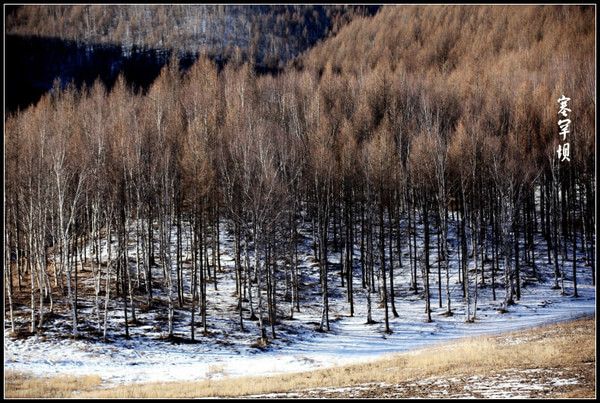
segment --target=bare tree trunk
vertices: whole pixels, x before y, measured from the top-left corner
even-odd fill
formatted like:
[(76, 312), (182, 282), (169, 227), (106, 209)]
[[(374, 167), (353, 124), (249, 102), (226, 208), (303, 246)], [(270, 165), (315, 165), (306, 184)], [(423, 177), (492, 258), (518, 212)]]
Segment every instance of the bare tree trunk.
[[(390, 299), (392, 311), (392, 313), (396, 319), (399, 316), (396, 309), (395, 303), (394, 290), (394, 266), (393, 259), (394, 261), (393, 248), (393, 232), (394, 226), (393, 207), (388, 205), (388, 215), (389, 245), (388, 243), (389, 249), (390, 273)], [(401, 252), (399, 249), (398, 253), (400, 256)], [(399, 237), (399, 234), (396, 235)]]
[(197, 273), (198, 259), (197, 252), (198, 248), (197, 243), (197, 212), (191, 224), (190, 223), (191, 238), (190, 242), (192, 271), (191, 274), (192, 279), (191, 280), (191, 319), (190, 326), (191, 340), (194, 341), (195, 339), (195, 305), (197, 297)]
[(146, 281), (147, 302), (148, 306), (151, 306), (153, 297), (153, 288), (152, 267), (154, 263), (153, 250), (153, 240), (152, 217), (152, 208), (149, 204), (148, 208), (147, 229), (146, 258), (147, 282)]
[(183, 269), (182, 246), (182, 232), (181, 213), (180, 204), (176, 199), (176, 228), (177, 232), (176, 249), (176, 271), (177, 291), (178, 305), (180, 309), (183, 307), (184, 296), (183, 291)]
[(238, 305), (240, 328), (241, 331), (244, 331), (243, 314), (243, 296), (242, 287), (243, 289), (242, 280), (241, 253), (240, 226), (238, 222), (234, 220), (234, 256), (235, 262), (236, 284), (236, 292), (238, 299)]
[(520, 234), (519, 229), (519, 209), (517, 205), (514, 215), (513, 223), (514, 243), (514, 259), (515, 265), (514, 269), (516, 289), (516, 298), (518, 302), (521, 298), (520, 277), (520, 255), (519, 238)]
[(412, 191), (410, 198), (410, 205), (409, 216), (412, 210), (412, 219), (411, 236), (408, 240), (412, 239), (412, 249), (413, 267), (411, 275), (411, 288), (416, 295), (418, 293), (417, 278), (417, 247), (416, 236), (417, 232), (416, 209), (417, 207), (415, 206), (416, 202), (415, 200), (414, 191)]
[(31, 325), (30, 329), (33, 334), (36, 330), (35, 309), (35, 280), (33, 258), (34, 260), (33, 233), (33, 208), (31, 205), (30, 208), (29, 231), (28, 238), (28, 260), (27, 258), (29, 272), (30, 276), (30, 283), (31, 297), (30, 301), (31, 315)]
[(245, 285), (244, 289), (247, 288), (248, 292), (248, 298), (250, 310), (250, 320), (256, 320), (257, 318), (255, 314), (252, 296), (252, 278), (250, 270), (249, 260), (248, 245), (248, 237), (245, 231), (243, 236), (244, 242), (244, 266), (245, 272), (244, 281)]
[(350, 316), (353, 317), (354, 313), (353, 286), (353, 264), (354, 242), (354, 231), (353, 220), (352, 205), (350, 199), (351, 195), (348, 195), (346, 200), (345, 217), (346, 221), (345, 226), (346, 231), (345, 242), (345, 263), (346, 267), (345, 271), (347, 276), (347, 287), (348, 301), (350, 304)]
[[(389, 325), (389, 314), (388, 301), (386, 281), (385, 262), (385, 235), (384, 218), (383, 220), (384, 212), (383, 213), (384, 208), (383, 203), (380, 199), (379, 204), (380, 204), (379, 209), (380, 243), (380, 267), (382, 280), (383, 292), (383, 300), (385, 317), (385, 333), (391, 333)], [(380, 195), (382, 194), (382, 190), (379, 191)]]
[(366, 288), (366, 262), (365, 239), (365, 224), (364, 207), (364, 203), (362, 202), (360, 203), (361, 209), (360, 230), (361, 234), (360, 253), (361, 268), (362, 286), (363, 289)]
[[(4, 259), (5, 263), (4, 268), (4, 275), (5, 281), (4, 281), (9, 308), (9, 315), (12, 334), (15, 332), (14, 319), (13, 313), (12, 284), (12, 274), (11, 253), (12, 249), (10, 243), (9, 232), (7, 229), (5, 232), (5, 238)], [(15, 249), (18, 250), (18, 242)]]
[(257, 275), (258, 310), (259, 329), (261, 342), (266, 345), (267, 339), (266, 330), (263, 323), (263, 301), (261, 287), (262, 289), (261, 280), (262, 276), (262, 272), (260, 266), (259, 252), (260, 248), (260, 243), (258, 239), (258, 235), (257, 226), (256, 221), (253, 226), (253, 234), (255, 251), (254, 256), (254, 264)]
[(328, 287), (328, 251), (327, 244), (328, 236), (327, 238), (328, 220), (325, 212), (325, 217), (321, 217), (318, 221), (324, 221), (319, 224), (319, 228), (320, 238), (319, 242), (320, 258), (321, 277), (322, 297), (322, 313), (321, 317), (320, 330), (323, 330), (324, 326), (328, 331), (330, 330), (329, 319), (329, 310)]
[(429, 276), (429, 272), (430, 268), (429, 259), (430, 242), (429, 235), (429, 224), (428, 207), (426, 197), (423, 201), (423, 215), (424, 237), (424, 261), (423, 272), (426, 301), (427, 322), (432, 322), (431, 315), (430, 295)]
[(110, 280), (112, 264), (111, 247), (111, 217), (109, 217), (108, 220), (107, 240), (108, 256), (106, 271), (105, 299), (104, 314), (103, 339), (107, 342), (107, 329), (108, 311), (108, 307), (110, 295)]
[(367, 319), (366, 324), (372, 324), (376, 322), (372, 318), (372, 302), (371, 298), (372, 286), (372, 277), (369, 272), (372, 271), (373, 265), (372, 252), (371, 254), (372, 247), (372, 243), (370, 242), (372, 237), (371, 212), (370, 208), (367, 213), (367, 221), (366, 225), (367, 231), (366, 238), (367, 236), (366, 245), (368, 250), (366, 252), (366, 270), (365, 274), (366, 282), (366, 290), (365, 288), (367, 303)]

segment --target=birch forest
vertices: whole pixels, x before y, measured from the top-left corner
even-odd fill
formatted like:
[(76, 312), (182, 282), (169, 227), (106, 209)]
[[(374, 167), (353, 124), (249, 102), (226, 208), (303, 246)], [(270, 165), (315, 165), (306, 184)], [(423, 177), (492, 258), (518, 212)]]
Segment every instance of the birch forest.
[[(360, 318), (365, 327), (377, 321), (384, 336), (403, 330), (393, 320), (402, 315), (407, 298), (419, 298), (414, 320), (426, 323), (454, 315), (459, 304), (463, 322), (480, 321), (480, 306), (489, 303), (508, 316), (530, 289), (544, 282), (564, 298), (577, 298), (582, 286), (595, 285), (595, 8), (590, 6), (383, 6), (374, 16), (354, 13), (333, 34), (281, 65), (276, 73), (260, 72), (250, 52), (217, 64), (211, 52), (201, 52), (191, 67), (181, 68), (176, 51), (149, 88), (136, 90), (121, 76), (111, 87), (100, 82), (80, 86), (58, 80), (35, 105), (5, 114), (4, 254), (5, 328), (18, 335), (42, 334), (52, 325), (69, 337), (107, 341), (129, 338), (146, 312), (160, 312), (151, 324), (160, 326), (164, 340), (206, 341), (216, 329), (215, 292), (231, 284), (230, 302), (218, 311), (262, 348), (280, 338), (280, 330), (310, 306), (317, 307), (312, 318), (316, 332), (330, 333), (338, 315)], [(317, 274), (314, 282), (306, 282), (309, 257)], [(570, 126), (564, 139), (559, 121), (568, 117)]]

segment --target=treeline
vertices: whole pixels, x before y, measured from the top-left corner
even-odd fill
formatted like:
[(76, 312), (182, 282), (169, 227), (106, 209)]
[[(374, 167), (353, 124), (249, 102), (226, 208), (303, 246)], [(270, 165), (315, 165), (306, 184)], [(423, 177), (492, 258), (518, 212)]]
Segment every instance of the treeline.
[(204, 53), (222, 60), (238, 59), (252, 61), (261, 67), (282, 68), (285, 63), (320, 40), (336, 32), (345, 24), (356, 16), (375, 14), (378, 6), (332, 5), (327, 6), (293, 5), (265, 6), (217, 5), (25, 5), (8, 11), (6, 25), (7, 33), (62, 38), (89, 44), (107, 44), (172, 50), (182, 53)]
[[(6, 179), (5, 284), (11, 313), (15, 282), (28, 278), (32, 330), (41, 327), (57, 293), (64, 292), (71, 314), (73, 334), (77, 334), (80, 265), (91, 264), (94, 278), (97, 324), (105, 330), (110, 299), (122, 301), (127, 336), (128, 316), (134, 316), (142, 301), (149, 307), (155, 298), (155, 284), (159, 284), (168, 300), (168, 335), (173, 336), (174, 306), (192, 311), (191, 338), (195, 338), (195, 314), (201, 315), (203, 332), (207, 332), (207, 284), (217, 285), (220, 228), (226, 224), (233, 235), (237, 305), (240, 328), (247, 319), (258, 318), (261, 340), (276, 336), (276, 323), (283, 303), (291, 316), (302, 308), (298, 255), (301, 225), (312, 229), (309, 241), (320, 268), (321, 330), (329, 329), (330, 256), (340, 256), (339, 282), (346, 290), (349, 314), (354, 315), (355, 283), (366, 291), (367, 321), (371, 323), (372, 293), (381, 300), (388, 332), (390, 315), (396, 315), (394, 271), (408, 266), (413, 291), (424, 291), (427, 317), (431, 320), (431, 276), (437, 277), (438, 304), (451, 314), (450, 273), (458, 271), (469, 322), (476, 317), (478, 288), (487, 284), (505, 309), (521, 296), (523, 281), (536, 281), (540, 260), (554, 266), (554, 286), (564, 292), (567, 270), (577, 297), (578, 254), (583, 258), (595, 284), (593, 10), (567, 7), (491, 7), (485, 14), (480, 7), (420, 8), (389, 7), (372, 19), (356, 20), (341, 30), (337, 38), (353, 38), (338, 49), (360, 49), (364, 40), (388, 46), (393, 37), (369, 33), (360, 27), (392, 16), (413, 25), (420, 21), (421, 47), (435, 53), (447, 35), (454, 37), (453, 45), (481, 41), (480, 59), (467, 52), (449, 69), (444, 58), (417, 71), (407, 65), (415, 60), (398, 55), (379, 58), (355, 54), (355, 64), (338, 63), (336, 54), (308, 53), (300, 69), (289, 69), (276, 76), (255, 76), (250, 65), (227, 65), (221, 72), (203, 56), (182, 76), (175, 60), (165, 67), (146, 95), (131, 92), (120, 78), (109, 94), (100, 83), (82, 91), (58, 85), (35, 106), (5, 119)], [(560, 95), (570, 96), (570, 161), (558, 159)], [(489, 19), (492, 12), (509, 35), (486, 42), (470, 30)], [(535, 239), (542, 236), (548, 256), (539, 256)], [(449, 230), (456, 232), (459, 248), (451, 251)], [(420, 19), (421, 13), (444, 16), (445, 21)], [(504, 42), (519, 38), (521, 48), (510, 50)], [(464, 28), (456, 33), (452, 21), (464, 21)], [(555, 49), (559, 56), (545, 57), (544, 49)], [(430, 42), (427, 29), (441, 31)], [(408, 261), (399, 252), (409, 247)], [(163, 268), (158, 279), (152, 267)], [(280, 297), (284, 281), (287, 299)], [(460, 266), (451, 268), (449, 262), (456, 259)], [(129, 261), (133, 244), (135, 263)]]

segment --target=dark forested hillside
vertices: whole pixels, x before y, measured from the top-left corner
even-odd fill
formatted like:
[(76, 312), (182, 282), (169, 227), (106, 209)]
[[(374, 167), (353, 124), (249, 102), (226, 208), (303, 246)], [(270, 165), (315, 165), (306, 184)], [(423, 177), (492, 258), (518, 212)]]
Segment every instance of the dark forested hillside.
[(269, 67), (282, 67), (284, 63), (331, 33), (335, 33), (338, 29), (357, 15), (373, 15), (378, 6), (315, 6), (293, 5), (272, 6), (208, 5), (176, 5), (172, 6), (140, 5), (121, 6), (107, 5), (26, 5), (8, 10), (6, 22), (6, 33), (52, 37), (73, 40), (89, 44), (108, 44), (172, 50), (187, 53), (205, 53), (213, 58), (224, 60), (238, 57), (255, 61), (259, 65)]
[(379, 6), (215, 6), (193, 5), (169, 6), (143, 5), (117, 6), (109, 5), (27, 5), (6, 7), (6, 54), (7, 96), (5, 110), (11, 112), (18, 108), (22, 109), (39, 100), (40, 96), (51, 88), (55, 79), (60, 79), (64, 84), (73, 81), (78, 88), (98, 78), (110, 89), (118, 74), (123, 74), (128, 84), (145, 90), (171, 55), (176, 55), (184, 69), (201, 54), (206, 55), (221, 67), (228, 62), (239, 63), (252, 60), (255, 70), (260, 73), (280, 71), (287, 62), (317, 42), (335, 33), (355, 16), (375, 14)]
[[(239, 332), (253, 332), (262, 347), (308, 305), (319, 307), (313, 320), (320, 331), (329, 331), (338, 317), (329, 316), (334, 302), (348, 316), (364, 315), (365, 327), (381, 320), (381, 333), (390, 334), (403, 306), (416, 299), (425, 322), (452, 317), (457, 305), (463, 309), (459, 320), (470, 323), (479, 320), (483, 303), (501, 316), (537, 287), (559, 298), (578, 298), (583, 287), (595, 286), (595, 109), (594, 8), (567, 6), (385, 6), (374, 16), (357, 17), (278, 74), (257, 75), (250, 63), (229, 63), (221, 70), (205, 55), (182, 73), (175, 56), (145, 93), (134, 93), (120, 77), (109, 92), (99, 81), (90, 88), (56, 87), (34, 106), (6, 117), (5, 282), (11, 326), (34, 331), (45, 328), (48, 312), (62, 312), (62, 326), (75, 336), (86, 331), (96, 339), (129, 336), (137, 315), (156, 309), (166, 337), (210, 338), (211, 314), (229, 317)], [(153, 12), (107, 6), (29, 13), (18, 9), (8, 29), (13, 33), (41, 27), (37, 15), (49, 24), (43, 34), (96, 36), (95, 40), (188, 44), (197, 35), (181, 32), (205, 26), (182, 6)], [(217, 289), (227, 277), (235, 302), (217, 305)], [(251, 22), (243, 6), (225, 14), (228, 19)], [(297, 8), (284, 8), (294, 22), (311, 17)], [(223, 11), (217, 7), (205, 17), (208, 32)], [(217, 38), (248, 37), (243, 31), (214, 32)], [(113, 35), (108, 28), (122, 20), (141, 25), (118, 28)], [(118, 310), (119, 325), (110, 329), (108, 317)], [(87, 25), (69, 25), (78, 11)], [(269, 44), (285, 46), (278, 33)], [(263, 18), (279, 22), (271, 10)], [(143, 27), (152, 22), (157, 28), (148, 33)], [(12, 316), (14, 300), (22, 315)], [(86, 298), (87, 307), (80, 312), (78, 302)], [(284, 60), (287, 51), (270, 52)], [(283, 31), (296, 25), (281, 21)], [(226, 266), (221, 255), (232, 258)]]

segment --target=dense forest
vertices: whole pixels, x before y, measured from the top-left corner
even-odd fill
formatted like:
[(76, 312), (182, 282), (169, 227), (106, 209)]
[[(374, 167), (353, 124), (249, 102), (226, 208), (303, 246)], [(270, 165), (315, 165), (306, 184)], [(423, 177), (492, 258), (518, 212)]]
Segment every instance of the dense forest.
[(11, 9), (7, 16), (6, 31), (11, 34), (30, 35), (67, 39), (90, 45), (111, 44), (126, 48), (138, 47), (176, 51), (180, 53), (203, 53), (218, 61), (237, 60), (248, 60), (262, 67), (281, 68), (290, 60), (323, 38), (335, 33), (355, 16), (375, 14), (379, 6), (339, 5), (317, 6), (282, 5), (276, 6), (208, 5), (173, 5), (169, 6), (143, 5), (71, 5), (53, 6), (25, 5)]
[[(375, 308), (385, 311), (385, 331), (390, 332), (389, 319), (397, 315), (394, 270), (409, 267), (411, 290), (423, 293), (425, 320), (430, 321), (434, 303), (449, 316), (453, 311), (449, 275), (457, 269), (468, 321), (476, 320), (479, 287), (488, 287), (506, 312), (520, 299), (524, 282), (540, 281), (537, 264), (552, 264), (556, 291), (577, 296), (578, 274), (590, 271), (595, 284), (595, 110), (594, 7), (559, 6), (383, 6), (375, 16), (356, 16), (331, 38), (315, 46), (277, 75), (257, 75), (250, 63), (231, 61), (221, 70), (205, 55), (182, 74), (174, 57), (145, 94), (132, 91), (121, 77), (109, 92), (99, 82), (82, 90), (58, 84), (34, 106), (5, 117), (5, 288), (10, 321), (14, 331), (13, 300), (27, 301), (31, 333), (43, 327), (52, 310), (67, 309), (70, 317), (69, 330), (76, 337), (81, 320), (92, 320), (106, 336), (107, 314), (116, 306), (124, 311), (123, 334), (129, 336), (130, 317), (151, 306), (160, 292), (167, 297), (169, 336), (173, 335), (175, 307), (191, 311), (190, 339), (209, 328), (206, 311), (209, 287), (217, 287), (221, 268), (219, 235), (223, 227), (232, 235), (237, 305), (231, 312), (242, 330), (248, 320), (258, 319), (258, 337), (264, 342), (276, 336), (278, 317), (300, 311), (305, 297), (299, 288), (298, 247), (308, 242), (319, 265), (320, 330), (329, 330), (330, 273), (335, 270), (336, 287), (341, 286), (351, 316), (358, 287), (365, 291), (368, 323)], [(563, 139), (559, 122), (563, 96), (568, 99), (570, 154), (556, 152)], [(78, 313), (78, 298), (91, 294), (96, 308), (93, 320)], [(93, 278), (94, 289), (82, 289), (80, 278), (84, 266)], [(109, 10), (130, 10), (112, 23), (133, 20), (129, 14), (143, 7), (105, 8)], [(183, 25), (161, 40), (177, 42)], [(123, 41), (121, 34), (105, 33), (101, 39)], [(542, 239), (549, 252), (541, 257), (537, 240)], [(449, 232), (457, 234), (457, 248), (449, 246)], [(91, 12), (67, 18), (86, 22)], [(299, 236), (301, 227), (309, 229), (309, 239)], [(25, 30), (44, 25), (28, 20)], [(333, 255), (340, 257), (340, 266), (329, 264)], [(187, 7), (166, 8), (175, 14)]]

